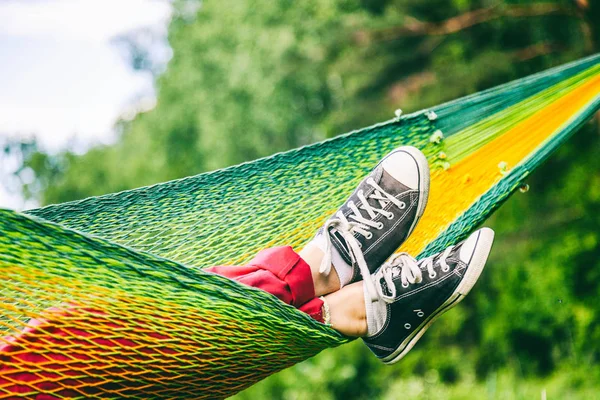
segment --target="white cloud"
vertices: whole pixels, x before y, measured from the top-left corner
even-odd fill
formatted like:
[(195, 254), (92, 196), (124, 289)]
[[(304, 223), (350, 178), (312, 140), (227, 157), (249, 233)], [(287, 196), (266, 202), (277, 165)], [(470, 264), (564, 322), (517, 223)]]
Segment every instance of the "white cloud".
[[(75, 142), (86, 148), (89, 144), (110, 142), (113, 138), (113, 124), (122, 115), (130, 116), (131, 107), (142, 102), (145, 108), (151, 103), (154, 95), (151, 76), (147, 73), (134, 72), (120, 56), (116, 48), (110, 44), (112, 38), (140, 28), (150, 27), (156, 31), (165, 33), (171, 13), (171, 1), (165, 0), (0, 0), (0, 134), (25, 137), (35, 135), (47, 151), (57, 151)], [(27, 206), (21, 196), (3, 189), (0, 184), (0, 207), (22, 208)]]
[(0, 133), (21, 134), (35, 134), (48, 150), (55, 151), (65, 146), (73, 136), (82, 141), (93, 142), (105, 142), (111, 139), (113, 122), (140, 96), (153, 96), (151, 75), (132, 71), (109, 44), (61, 41), (57, 42), (43, 38), (12, 39), (4, 40), (0, 37), (0, 46), (11, 49), (8, 62), (0, 65)]
[(46, 36), (47, 38), (104, 42), (115, 36), (141, 27), (164, 24), (170, 16), (171, 8), (169, 1), (133, 0), (56, 0), (38, 1), (6, 0), (0, 3), (0, 35), (21, 36)]
[(39, 204), (35, 201), (31, 200), (26, 202), (19, 193), (8, 192), (4, 187), (0, 186), (0, 208), (4, 208), (11, 209), (18, 211), (39, 207)]
[(97, 143), (110, 141), (112, 134), (112, 127), (116, 119), (129, 108), (136, 99), (153, 95), (152, 80), (149, 74), (135, 73), (124, 61), (117, 50), (110, 42), (113, 37), (141, 27), (148, 27), (165, 33), (171, 10), (170, 2), (165, 0), (47, 0), (43, 1), (3, 0), (0, 4), (0, 112), (0, 134), (35, 134), (49, 151), (55, 151), (65, 146), (75, 136), (79, 142)]

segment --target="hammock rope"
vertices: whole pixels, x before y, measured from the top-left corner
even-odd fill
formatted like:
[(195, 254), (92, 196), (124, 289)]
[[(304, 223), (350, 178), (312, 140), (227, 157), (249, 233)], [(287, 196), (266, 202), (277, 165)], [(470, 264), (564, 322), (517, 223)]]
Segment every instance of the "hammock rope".
[(44, 394), (53, 398), (102, 396), (109, 398), (216, 398), (232, 395), (269, 375), (329, 348), (345, 343), (349, 340), (268, 294), (200, 270), (206, 266), (244, 263), (262, 248), (288, 243), (299, 250), (382, 156), (399, 145), (410, 144), (422, 149), (430, 161), (432, 177), (429, 205), (416, 231), (401, 250), (426, 256), (463, 238), (523, 183), (528, 174), (600, 108), (600, 56), (596, 55), (473, 95), (316, 144), (214, 172), (134, 190), (45, 207), (22, 214), (0, 209), (0, 378), (0, 399)]

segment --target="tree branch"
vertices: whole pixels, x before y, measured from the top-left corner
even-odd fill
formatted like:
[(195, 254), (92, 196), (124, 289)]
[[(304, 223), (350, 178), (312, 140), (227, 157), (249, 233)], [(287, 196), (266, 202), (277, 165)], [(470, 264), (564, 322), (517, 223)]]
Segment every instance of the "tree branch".
[(549, 42), (540, 42), (518, 50), (512, 53), (512, 57), (517, 61), (526, 61), (534, 58), (539, 56), (546, 55), (561, 49), (563, 47), (555, 43)]
[[(429, 70), (426, 70), (421, 72), (407, 76), (391, 85), (387, 92), (388, 97), (391, 103), (396, 104), (400, 104), (405, 101), (412, 95), (419, 92), (424, 87), (432, 84), (437, 81), (437, 77), (435, 73)], [(557, 43), (545, 41), (534, 44), (508, 53), (508, 57), (517, 62), (521, 62), (529, 60), (539, 56), (546, 55), (564, 48)]]
[(504, 6), (498, 5), (468, 12), (445, 20), (438, 23), (423, 22), (412, 17), (406, 16), (407, 23), (401, 26), (384, 29), (370, 32), (362, 31), (357, 32), (355, 36), (356, 40), (363, 43), (373, 41), (384, 41), (397, 39), (402, 37), (447, 35), (461, 31), (479, 24), (485, 23), (498, 18), (507, 17), (519, 18), (543, 16), (548, 15), (559, 14), (573, 16), (577, 16), (575, 12), (570, 8), (551, 3), (537, 3), (539, 4), (521, 5), (508, 5)]

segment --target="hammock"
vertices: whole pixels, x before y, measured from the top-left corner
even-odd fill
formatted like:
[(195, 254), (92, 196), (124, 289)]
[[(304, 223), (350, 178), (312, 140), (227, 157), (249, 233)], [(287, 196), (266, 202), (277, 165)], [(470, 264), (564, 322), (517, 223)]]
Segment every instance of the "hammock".
[(32, 210), (24, 214), (0, 209), (0, 400), (18, 395), (48, 399), (69, 397), (146, 398), (219, 398), (229, 396), (280, 370), (350, 340), (264, 292), (200, 270), (205, 266), (243, 263), (264, 247), (285, 244), (300, 248), (381, 157), (398, 145), (411, 144), (422, 149), (430, 161), (432, 176), (429, 205), (417, 229), (401, 250), (428, 256), (465, 236), (523, 183), (528, 174), (600, 108), (600, 54), (473, 95), (316, 144), (214, 172), (124, 192)]

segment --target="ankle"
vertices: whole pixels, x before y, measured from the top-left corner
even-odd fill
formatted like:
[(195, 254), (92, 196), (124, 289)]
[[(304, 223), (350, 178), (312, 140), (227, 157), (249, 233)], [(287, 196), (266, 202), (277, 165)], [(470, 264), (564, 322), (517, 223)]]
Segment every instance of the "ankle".
[(367, 326), (367, 321), (365, 309), (362, 282), (358, 282), (345, 287), (325, 298), (329, 305), (331, 326), (338, 331), (346, 336), (359, 337), (366, 336), (368, 331)]
[(367, 320), (366, 315), (363, 314), (362, 316), (356, 316), (354, 319), (355, 323), (354, 325), (355, 334), (352, 336), (361, 337), (365, 337), (368, 335), (368, 331)]
[(310, 266), (316, 297), (331, 293), (340, 289), (340, 281), (335, 268), (331, 268), (330, 273), (326, 275), (319, 272), (320, 266), (324, 256), (324, 254), (318, 246), (311, 241), (306, 247), (299, 252), (299, 254), (306, 263)]

